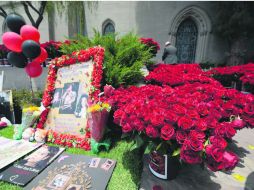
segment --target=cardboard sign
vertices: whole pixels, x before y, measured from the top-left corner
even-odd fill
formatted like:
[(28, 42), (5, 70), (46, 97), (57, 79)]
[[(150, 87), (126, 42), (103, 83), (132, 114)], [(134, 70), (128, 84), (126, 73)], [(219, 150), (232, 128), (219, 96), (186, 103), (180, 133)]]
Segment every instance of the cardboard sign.
[(57, 77), (55, 85), (55, 89), (51, 108), (48, 115), (45, 125), (45, 129), (50, 129), (57, 132), (62, 133), (66, 133), (76, 135), (81, 135), (87, 125), (87, 112), (88, 104), (89, 92), (91, 85), (91, 81), (93, 66), (92, 59), (90, 61), (59, 68), (57, 72)]
[(87, 189), (92, 190), (99, 190), (106, 189), (108, 183), (110, 179), (117, 161), (102, 158), (98, 158), (81, 155), (75, 155), (71, 154), (63, 153), (46, 169), (40, 174), (29, 184), (23, 189), (28, 190), (74, 190), (72, 189), (79, 190)]
[(17, 160), (42, 145), (42, 143), (33, 143), (23, 140), (15, 140), (9, 139), (2, 137), (0, 137), (0, 169), (1, 169)]
[(27, 156), (23, 159), (19, 161), (2, 172), (0, 174), (0, 179), (4, 181), (22, 186), (24, 186), (36, 176), (52, 162), (58, 156), (64, 151), (64, 148), (55, 147), (44, 145), (43, 146), (36, 150), (31, 154)]

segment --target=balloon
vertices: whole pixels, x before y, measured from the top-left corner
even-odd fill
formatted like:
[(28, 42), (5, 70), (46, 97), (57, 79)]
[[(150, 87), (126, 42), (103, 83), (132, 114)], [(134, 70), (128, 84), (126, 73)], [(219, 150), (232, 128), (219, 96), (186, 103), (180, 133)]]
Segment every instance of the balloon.
[(20, 32), (20, 28), (24, 25), (26, 24), (24, 19), (20, 16), (15, 14), (9, 14), (6, 18), (6, 23), (9, 29), (14, 32), (19, 34)]
[(22, 50), (25, 56), (29, 58), (33, 59), (39, 56), (41, 52), (40, 45), (34, 41), (32, 40), (27, 40), (23, 42), (22, 45)]
[(22, 44), (22, 40), (21, 36), (13, 32), (7, 32), (3, 34), (2, 39), (4, 45), (10, 50), (16, 52), (21, 52), (22, 50), (21, 46)]
[(38, 30), (36, 30), (38, 29), (30, 25), (25, 25), (23, 26), (22, 26), (20, 30), (20, 34), (23, 40), (32, 40), (38, 42), (39, 42), (40, 36), (40, 34)]
[(19, 68), (23, 68), (26, 67), (27, 63), (27, 59), (23, 53), (9, 52), (7, 56), (8, 62), (15, 66)]
[(28, 75), (29, 76), (33, 78), (35, 78), (41, 75), (42, 71), (42, 68), (40, 64), (41, 63), (35, 62), (34, 61), (30, 63), (25, 67), (25, 70)]
[(33, 60), (36, 62), (42, 63), (43, 62), (47, 59), (48, 55), (47, 51), (43, 48), (41, 46), (40, 50), (41, 48), (41, 52), (40, 55), (36, 58)]

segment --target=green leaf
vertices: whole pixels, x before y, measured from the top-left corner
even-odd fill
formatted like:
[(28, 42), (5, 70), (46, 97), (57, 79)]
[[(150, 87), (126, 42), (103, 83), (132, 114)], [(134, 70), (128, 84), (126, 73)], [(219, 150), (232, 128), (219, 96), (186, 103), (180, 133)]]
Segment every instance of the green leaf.
[(180, 148), (179, 148), (175, 150), (174, 151), (172, 155), (173, 156), (178, 156), (180, 153)]
[(145, 154), (149, 154), (151, 152), (155, 149), (155, 146), (153, 142), (148, 142), (150, 143), (146, 146), (145, 153)]
[(205, 142), (204, 147), (208, 145), (209, 143), (209, 139)]
[(121, 139), (127, 138), (131, 136), (129, 133), (124, 133), (121, 135)]
[(137, 148), (139, 148), (144, 145), (144, 140), (138, 135), (136, 135), (135, 139), (137, 146)]

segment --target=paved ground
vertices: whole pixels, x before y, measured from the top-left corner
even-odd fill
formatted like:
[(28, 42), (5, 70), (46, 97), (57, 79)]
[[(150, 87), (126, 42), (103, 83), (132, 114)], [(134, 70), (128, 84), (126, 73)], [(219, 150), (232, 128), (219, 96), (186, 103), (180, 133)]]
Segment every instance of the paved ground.
[(151, 174), (149, 170), (147, 162), (148, 158), (149, 157), (145, 156), (141, 183), (140, 190), (153, 190), (153, 186), (157, 185), (161, 186), (163, 190), (228, 190), (254, 190), (254, 130), (248, 129), (243, 129), (237, 133), (232, 144), (230, 144), (230, 148), (240, 157), (240, 161), (236, 168), (232, 171), (227, 173), (221, 172), (212, 172), (208, 169), (202, 170), (199, 165), (188, 165), (181, 169), (176, 179), (170, 181), (166, 180), (161, 180)]

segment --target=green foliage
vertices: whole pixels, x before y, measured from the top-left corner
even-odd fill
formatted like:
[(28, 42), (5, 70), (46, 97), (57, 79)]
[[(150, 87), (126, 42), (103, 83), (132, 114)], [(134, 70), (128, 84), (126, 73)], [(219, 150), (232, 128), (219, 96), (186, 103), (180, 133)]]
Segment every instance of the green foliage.
[(13, 95), (13, 102), (15, 106), (25, 107), (29, 106), (36, 105), (36, 102), (34, 101), (34, 97), (35, 99), (38, 98), (36, 99), (41, 99), (42, 97), (42, 92), (40, 91), (35, 92), (34, 95), (33, 99), (32, 92), (28, 90), (22, 89), (24, 90), (14, 90), (12, 91)]
[(112, 34), (102, 35), (98, 32), (95, 31), (95, 36), (91, 39), (80, 35), (69, 45), (64, 43), (61, 47), (61, 51), (65, 54), (69, 54), (75, 51), (95, 46), (101, 46), (105, 48), (105, 57), (104, 61), (103, 70), (104, 77), (103, 86), (106, 84), (109, 84), (115, 87), (132, 85), (138, 82), (143, 76), (140, 70), (144, 64), (148, 63), (149, 65), (153, 64), (150, 60), (153, 56), (144, 44), (140, 43), (138, 36), (130, 33), (118, 39), (116, 34)]
[(254, 18), (254, 2), (235, 1), (233, 2), (216, 2), (215, 6), (216, 16), (215, 15), (214, 29), (217, 34), (231, 41), (236, 39), (240, 36), (244, 36), (248, 37), (253, 36), (254, 32), (254, 24), (253, 26)]

